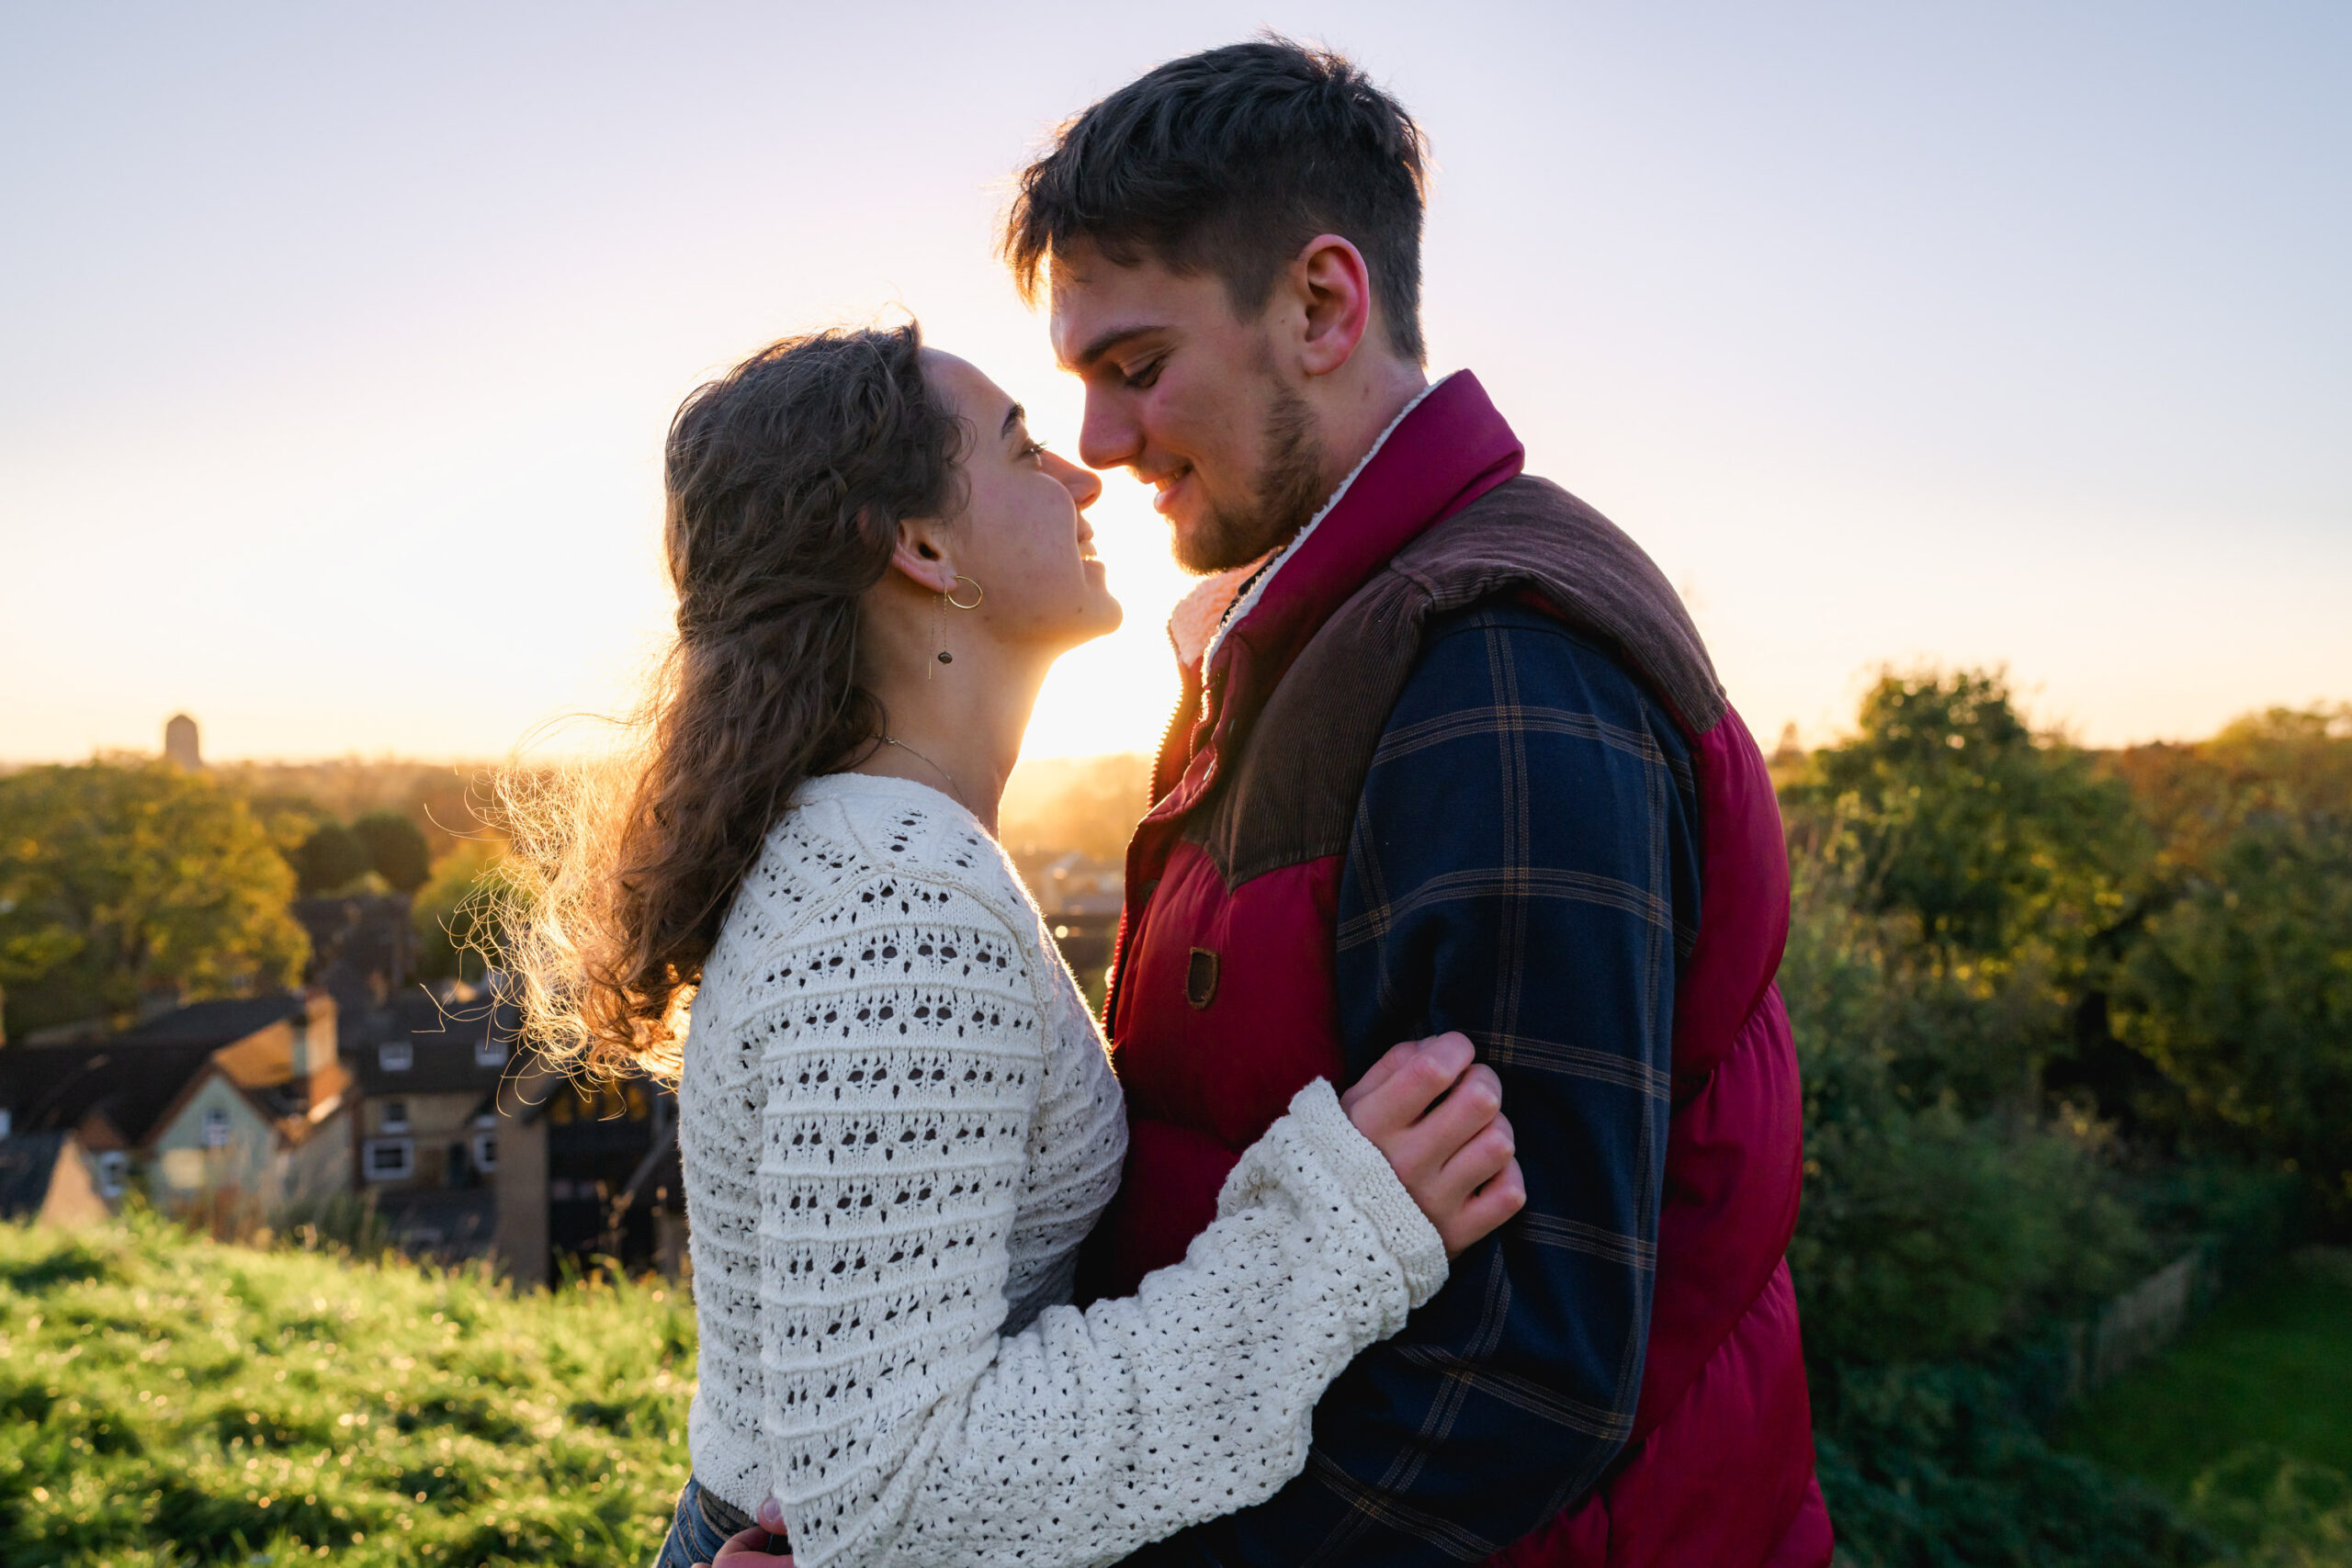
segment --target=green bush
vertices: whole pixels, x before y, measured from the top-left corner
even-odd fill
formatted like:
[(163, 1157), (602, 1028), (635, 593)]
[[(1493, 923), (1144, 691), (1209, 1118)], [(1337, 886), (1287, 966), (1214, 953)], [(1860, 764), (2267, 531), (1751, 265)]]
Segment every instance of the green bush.
[(2034, 1393), (2052, 1369), (2029, 1357), (2005, 1371), (1971, 1362), (1895, 1367), (1847, 1366), (1816, 1383), (1815, 1395), (1835, 1412), (1816, 1435), (1818, 1475), (1838, 1535), (1840, 1562), (1861, 1568), (1951, 1568), (2000, 1565), (2004, 1568), (2154, 1568), (2211, 1563), (2220, 1553), (2220, 1541), (2156, 1492), (2048, 1444), (2034, 1416)]
[(2257, 1446), (2210, 1468), (2192, 1484), (2188, 1508), (2208, 1528), (2237, 1546), (2241, 1568), (2339, 1568), (2352, 1561), (2352, 1481), (2340, 1472)]
[(253, 1249), (192, 1238), (153, 1218), (134, 1216), (84, 1235), (0, 1224), (0, 1564), (6, 1568), (280, 1563), (325, 1558), (346, 1564), (638, 1564), (651, 1559), (687, 1469), (683, 1438), (693, 1374), (694, 1311), (681, 1293), (653, 1285), (601, 1283), (517, 1296), (475, 1272), (355, 1262), (328, 1251)]
[(2030, 1100), (1968, 1094), (1932, 1066), (1960, 1042), (1973, 1044), (1981, 1059), (2032, 1055), (2033, 1032), (2052, 1022), (1999, 992), (1980, 993), (1907, 951), (1886, 919), (1854, 913), (1842, 898), (1843, 873), (1800, 861), (1791, 938), (1781, 974), (1805, 1085), (1806, 1183), (1791, 1258), (1810, 1354), (1817, 1361), (1923, 1361), (1974, 1353), (2122, 1288), (2160, 1259), (2123, 1190), (2112, 1143), (2096, 1122), (2064, 1107), (2047, 1112)]

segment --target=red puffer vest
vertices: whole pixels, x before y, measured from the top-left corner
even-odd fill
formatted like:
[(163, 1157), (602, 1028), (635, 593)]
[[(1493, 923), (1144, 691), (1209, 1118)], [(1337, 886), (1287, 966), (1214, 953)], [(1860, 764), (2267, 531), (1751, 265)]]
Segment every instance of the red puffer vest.
[(1148, 1270), (1173, 1262), (1213, 1216), (1216, 1193), (1234, 1162), (1313, 1077), (1345, 1077), (1333, 991), (1339, 894), (1351, 816), (1382, 727), (1418, 656), (1420, 628), (1431, 615), (1507, 592), (1606, 638), (1684, 729), (1698, 777), (1704, 847), (1700, 931), (1679, 978), (1671, 1051), (1674, 1089), (1650, 1332), (1636, 1423), (1622, 1458), (1594, 1491), (1494, 1561), (1510, 1564), (1826, 1564), (1832, 1536), (1816, 1483), (1796, 1311), (1784, 1258), (1801, 1183), (1801, 1100), (1790, 1029), (1774, 981), (1789, 919), (1787, 863), (1774, 792), (1755, 741), (1727, 705), (1680, 603), (1638, 546), (1563, 491), (1519, 475), (1522, 449), (1473, 377), (1460, 372), (1425, 394), (1236, 613), (1203, 670), (1187, 670), (1186, 702), (1161, 750), (1149, 812), (1130, 846), (1125, 914), (1108, 1013), (1133, 1135), (1122, 1195), (1090, 1243), (1090, 1280), (1100, 1292), (1126, 1293)]

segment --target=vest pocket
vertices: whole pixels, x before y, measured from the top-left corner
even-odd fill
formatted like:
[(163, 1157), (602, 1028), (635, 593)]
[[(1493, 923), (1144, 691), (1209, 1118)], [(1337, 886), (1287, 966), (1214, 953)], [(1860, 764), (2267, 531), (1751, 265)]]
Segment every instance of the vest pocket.
[(1185, 983), (1185, 1000), (1195, 1010), (1205, 1010), (1214, 999), (1217, 987), (1219, 973), (1219, 960), (1216, 952), (1194, 946), (1191, 950)]

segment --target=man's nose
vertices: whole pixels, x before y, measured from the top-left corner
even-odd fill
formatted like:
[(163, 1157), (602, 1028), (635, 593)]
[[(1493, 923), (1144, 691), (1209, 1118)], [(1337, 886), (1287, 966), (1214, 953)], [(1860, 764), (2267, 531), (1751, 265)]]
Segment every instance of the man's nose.
[(1100, 470), (1133, 464), (1139, 458), (1141, 448), (1140, 429), (1126, 404), (1128, 400), (1115, 389), (1089, 385), (1079, 440), (1080, 457), (1089, 468)]

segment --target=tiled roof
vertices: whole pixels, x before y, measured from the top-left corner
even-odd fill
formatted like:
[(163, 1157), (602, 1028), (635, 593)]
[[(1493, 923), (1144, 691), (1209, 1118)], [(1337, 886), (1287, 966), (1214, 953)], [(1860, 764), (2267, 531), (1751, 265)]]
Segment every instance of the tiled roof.
[(306, 1001), (301, 995), (288, 993), (252, 998), (233, 998), (193, 1003), (141, 1023), (116, 1037), (119, 1044), (202, 1044), (209, 1048), (228, 1044), (285, 1020), (306, 1018)]
[(129, 1144), (139, 1145), (150, 1134), (156, 1119), (208, 1062), (219, 1043), (104, 1042), (67, 1046), (0, 1050), (0, 1104), (9, 1108), (15, 1127), (24, 1132), (71, 1130), (94, 1112), (102, 1115)]
[[(513, 1055), (517, 1020), (512, 1007), (495, 1008), (488, 999), (443, 1006), (421, 990), (403, 995), (386, 1006), (348, 1017), (338, 1026), (342, 1056), (366, 1095), (474, 1092), (486, 1095), (496, 1088)], [(410, 1064), (405, 1070), (387, 1070), (381, 1047), (388, 1043), (407, 1045)], [(506, 1049), (486, 1064), (477, 1052), (492, 1033)]]

